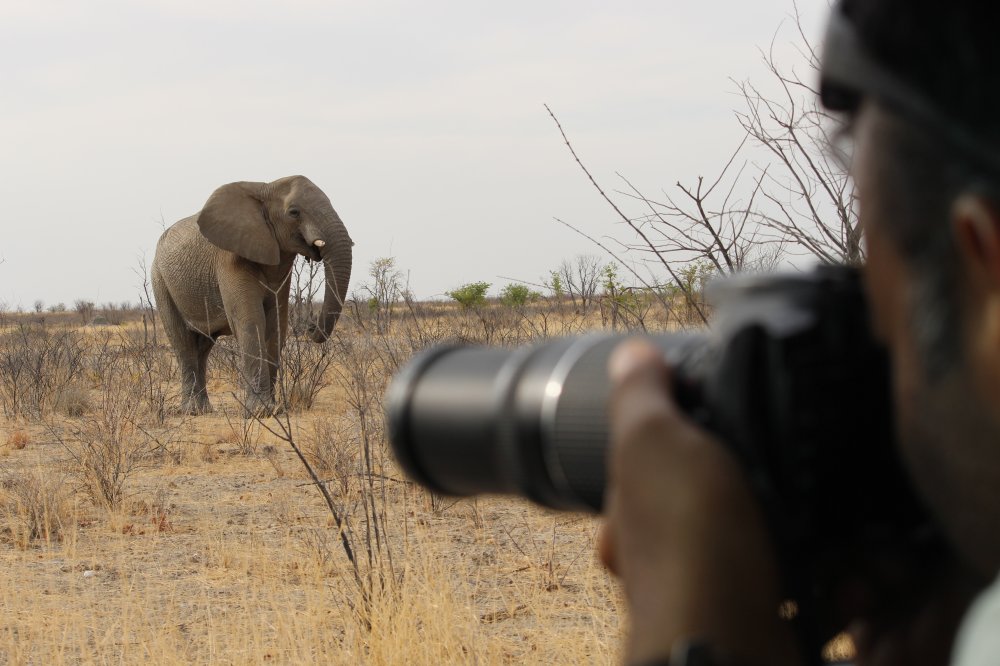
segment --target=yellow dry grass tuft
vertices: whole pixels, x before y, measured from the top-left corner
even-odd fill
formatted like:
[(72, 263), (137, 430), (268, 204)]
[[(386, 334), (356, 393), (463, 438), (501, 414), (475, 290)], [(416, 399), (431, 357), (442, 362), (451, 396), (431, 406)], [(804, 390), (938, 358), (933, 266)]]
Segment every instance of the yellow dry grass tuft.
[(10, 432), (6, 441), (8, 448), (16, 450), (23, 450), (30, 442), (30, 438), (27, 432), (23, 430), (15, 430)]

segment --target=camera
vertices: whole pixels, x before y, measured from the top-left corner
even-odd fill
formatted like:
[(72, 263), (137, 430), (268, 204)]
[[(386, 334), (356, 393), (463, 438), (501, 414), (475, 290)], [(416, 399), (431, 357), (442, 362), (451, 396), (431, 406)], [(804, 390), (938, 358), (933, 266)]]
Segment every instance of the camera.
[[(858, 270), (846, 267), (822, 266), (803, 274), (743, 276), (713, 283), (708, 291), (715, 318), (710, 332), (651, 335), (672, 368), (675, 399), (688, 416), (718, 436), (741, 461), (762, 501), (779, 512), (787, 527), (801, 532), (818, 519), (841, 522), (848, 505), (869, 514), (872, 499), (907, 487), (895, 456), (888, 365), (885, 353), (872, 337)], [(419, 354), (395, 378), (386, 396), (391, 445), (408, 475), (435, 491), (458, 496), (492, 493), (520, 494), (550, 508), (600, 511), (602, 505), (608, 432), (606, 409), (610, 386), (606, 368), (609, 354), (624, 336), (595, 334), (554, 340), (518, 350), (444, 345)]]
[[(782, 566), (788, 596), (798, 601), (800, 612), (832, 611), (830, 597), (840, 577), (864, 568), (863, 561), (877, 551), (935, 541), (929, 521), (896, 455), (888, 358), (872, 334), (859, 270), (844, 266), (822, 266), (803, 273), (742, 276), (714, 282), (707, 291), (713, 312), (711, 329), (701, 333), (669, 333), (650, 336), (672, 368), (674, 398), (689, 417), (717, 436), (740, 461), (765, 511)], [(419, 353), (394, 379), (385, 398), (391, 444), (401, 466), (414, 479), (434, 491), (459, 496), (494, 493), (519, 495), (552, 509), (601, 511), (606, 480), (608, 356), (624, 336), (599, 334), (558, 339), (516, 349), (441, 346)], [(822, 635), (826, 620), (814, 617), (804, 621)]]

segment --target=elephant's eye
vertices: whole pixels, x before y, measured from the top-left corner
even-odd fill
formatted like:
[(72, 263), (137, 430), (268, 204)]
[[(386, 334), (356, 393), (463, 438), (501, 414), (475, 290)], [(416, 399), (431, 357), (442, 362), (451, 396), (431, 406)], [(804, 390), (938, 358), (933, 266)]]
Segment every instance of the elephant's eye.
[(298, 219), (300, 216), (300, 210), (297, 208), (290, 208), (288, 211), (288, 215), (294, 219)]

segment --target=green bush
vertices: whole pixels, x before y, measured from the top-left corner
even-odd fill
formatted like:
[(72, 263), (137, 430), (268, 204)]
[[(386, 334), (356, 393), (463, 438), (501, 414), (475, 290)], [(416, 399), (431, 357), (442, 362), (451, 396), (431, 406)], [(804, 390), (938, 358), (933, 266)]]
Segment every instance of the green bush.
[(528, 286), (521, 284), (507, 284), (500, 293), (500, 299), (503, 304), (512, 307), (522, 307), (528, 303), (536, 301), (541, 297), (540, 293), (530, 290)]
[(565, 294), (565, 289), (562, 278), (558, 270), (550, 271), (549, 279), (545, 281), (545, 286), (551, 291), (553, 296), (557, 299), (561, 299)]
[(491, 284), (487, 282), (475, 282), (465, 284), (458, 288), (447, 293), (447, 295), (459, 303), (465, 308), (479, 307), (485, 304), (485, 295)]

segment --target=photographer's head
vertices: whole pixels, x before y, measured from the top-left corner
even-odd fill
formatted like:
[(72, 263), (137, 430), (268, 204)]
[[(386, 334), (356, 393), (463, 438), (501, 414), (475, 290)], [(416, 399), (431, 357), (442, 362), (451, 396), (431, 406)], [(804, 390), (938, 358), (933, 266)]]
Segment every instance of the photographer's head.
[(967, 0), (947, 4), (925, 0), (846, 0), (833, 12), (824, 57), (823, 101), (830, 109), (847, 112), (856, 146), (853, 169), (859, 194), (860, 213), (868, 244), (868, 282), (877, 328), (892, 352), (902, 443), (906, 459), (925, 497), (965, 556), (984, 574), (994, 574), (1000, 566), (1000, 540), (995, 529), (1000, 513), (996, 492), (1000, 485), (1000, 412), (1000, 205), (1000, 122), (1000, 88), (991, 82), (1000, 64), (994, 33), (1000, 13), (994, 4)]

